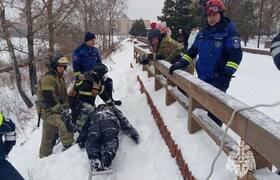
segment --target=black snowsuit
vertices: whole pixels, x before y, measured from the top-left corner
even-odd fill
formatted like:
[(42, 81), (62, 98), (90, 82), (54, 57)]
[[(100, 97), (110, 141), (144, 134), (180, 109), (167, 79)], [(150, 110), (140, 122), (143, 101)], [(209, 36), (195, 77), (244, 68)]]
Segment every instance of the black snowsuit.
[(130, 124), (126, 117), (124, 117), (121, 111), (114, 106), (100, 105), (96, 110), (87, 108), (83, 108), (81, 111), (82, 114), (87, 114), (87, 120), (83, 127), (77, 140), (77, 142), (81, 148), (85, 146), (89, 159), (102, 159), (104, 166), (110, 166), (112, 160), (115, 156), (119, 145), (119, 141), (118, 136), (120, 127), (124, 133), (137, 143), (139, 137), (138, 133), (134, 127)]

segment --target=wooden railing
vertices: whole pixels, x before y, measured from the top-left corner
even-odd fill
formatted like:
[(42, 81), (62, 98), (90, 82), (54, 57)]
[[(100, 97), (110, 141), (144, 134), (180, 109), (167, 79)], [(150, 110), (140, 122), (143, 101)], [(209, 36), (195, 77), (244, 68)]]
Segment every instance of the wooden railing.
[[(192, 134), (202, 129), (220, 146), (224, 130), (218, 126), (209, 118), (205, 109), (206, 109), (217, 117), (224, 123), (228, 123), (229, 120), (234, 110), (247, 107), (249, 107), (235, 98), (223, 92), (200, 80), (194, 76), (184, 71), (175, 71), (173, 75), (168, 74), (168, 69), (171, 65), (166, 61), (152, 61), (149, 65), (143, 66), (143, 70), (148, 71), (148, 77), (154, 77), (155, 79), (154, 89), (156, 91), (162, 88), (166, 88), (166, 93), (165, 97), (166, 105), (172, 104), (173, 102), (177, 101), (188, 111), (188, 121), (186, 129)], [(267, 167), (271, 169), (273, 165), (280, 169), (280, 124), (264, 114), (254, 109), (238, 112), (230, 128), (243, 140), (251, 147), (256, 161), (257, 169)], [(149, 49), (142, 44), (138, 45), (135, 42), (134, 49), (134, 57), (138, 63), (143, 55), (149, 53)], [(223, 149), (226, 154), (233, 150), (237, 143), (231, 136), (227, 135), (225, 145)], [(254, 172), (250, 172), (242, 179), (256, 179)], [(179, 87), (186, 92), (188, 97), (184, 96), (182, 98), (182, 94), (175, 86)], [(270, 174), (272, 172), (266, 171)]]
[[(271, 56), (271, 55), (270, 51), (266, 50), (257, 49), (247, 48), (243, 48), (241, 49), (245, 52), (256, 54), (265, 55)], [(146, 37), (137, 37), (137, 40), (140, 42), (148, 44), (148, 41)]]

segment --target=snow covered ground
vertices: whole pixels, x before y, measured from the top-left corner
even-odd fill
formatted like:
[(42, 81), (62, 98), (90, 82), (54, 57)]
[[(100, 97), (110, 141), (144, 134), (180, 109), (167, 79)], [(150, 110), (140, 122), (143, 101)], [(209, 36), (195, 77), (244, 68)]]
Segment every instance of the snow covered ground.
[[(218, 148), (205, 132), (201, 131), (191, 135), (187, 131), (187, 113), (177, 102), (169, 106), (165, 106), (163, 89), (156, 92), (153, 91), (154, 78), (147, 78), (146, 72), (143, 72), (139, 66), (134, 64), (133, 55), (133, 44), (128, 42), (123, 42), (121, 48), (111, 56), (111, 60), (105, 62), (110, 70), (109, 77), (114, 79), (115, 99), (120, 99), (124, 102), (120, 108), (126, 116), (139, 132), (140, 136), (140, 145), (135, 145), (126, 135), (120, 134), (120, 147), (115, 160), (116, 166), (116, 178), (120, 180), (140, 180), (144, 179), (151, 180), (181, 180), (182, 178), (174, 159), (170, 155), (168, 149), (160, 135), (158, 130), (154, 122), (144, 95), (140, 94), (139, 87), (136, 76), (140, 76), (162, 116), (172, 135), (182, 152), (183, 156), (194, 176), (199, 179), (205, 179), (210, 169), (210, 164), (217, 152)], [(80, 149), (76, 144), (65, 152), (61, 152), (62, 144), (57, 145), (54, 150), (54, 154), (46, 158), (39, 159), (38, 154), (41, 138), (41, 128), (35, 129), (37, 117), (34, 118), (29, 126), (25, 144), (20, 145), (20, 142), (24, 140), (24, 136), (20, 138), (17, 144), (11, 153), (9, 159), (12, 163), (26, 179), (35, 180), (86, 180), (88, 176), (88, 159), (85, 151)], [(228, 93), (241, 100), (249, 105), (266, 102), (274, 102), (280, 99), (280, 72), (277, 72), (273, 64), (271, 57), (244, 53), (243, 61), (238, 72), (235, 79), (233, 79)], [(212, 179), (217, 180), (228, 179), (236, 179), (235, 175), (225, 169), (226, 156), (224, 154), (218, 159)], [(279, 121), (280, 113), (278, 108), (273, 108), (259, 109), (273, 118)], [(108, 179), (113, 178), (104, 176), (96, 179)], [(134, 68), (129, 68), (132, 61)]]
[(255, 49), (268, 50), (269, 52), (269, 48), (265, 48), (265, 42), (267, 41), (271, 41), (274, 36), (273, 36), (269, 38), (266, 36), (261, 36), (260, 41), (260, 45), (258, 49), (257, 46), (258, 42), (258, 38), (256, 35), (255, 37), (251, 39), (247, 42), (247, 46), (246, 47), (244, 41), (241, 41), (242, 48), (243, 47)]

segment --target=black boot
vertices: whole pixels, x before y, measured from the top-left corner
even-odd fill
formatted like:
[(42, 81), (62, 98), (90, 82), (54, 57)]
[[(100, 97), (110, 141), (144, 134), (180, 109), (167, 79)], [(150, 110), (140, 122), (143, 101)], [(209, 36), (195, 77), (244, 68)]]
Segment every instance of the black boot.
[(96, 171), (102, 171), (102, 165), (100, 159), (96, 158), (97, 159), (90, 159), (90, 165), (94, 168), (95, 168)]
[(103, 167), (104, 165), (104, 170), (112, 169), (111, 168), (112, 160), (111, 153), (109, 152), (104, 152), (102, 157)]
[(63, 145), (63, 147), (62, 151), (64, 151), (68, 149), (73, 145), (71, 144), (69, 145)]
[(57, 132), (54, 136), (53, 140), (52, 141), (52, 147), (53, 147), (59, 143), (60, 142), (59, 135)]

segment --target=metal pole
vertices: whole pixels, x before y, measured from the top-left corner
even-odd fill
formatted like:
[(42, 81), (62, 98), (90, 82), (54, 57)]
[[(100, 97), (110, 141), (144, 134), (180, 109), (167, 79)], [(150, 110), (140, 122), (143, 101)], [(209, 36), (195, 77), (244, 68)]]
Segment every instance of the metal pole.
[(262, 0), (261, 3), (260, 13), (259, 20), (258, 36), (258, 39), (257, 48), (259, 48), (260, 42), (261, 30), (262, 18), (263, 4), (264, 0)]

